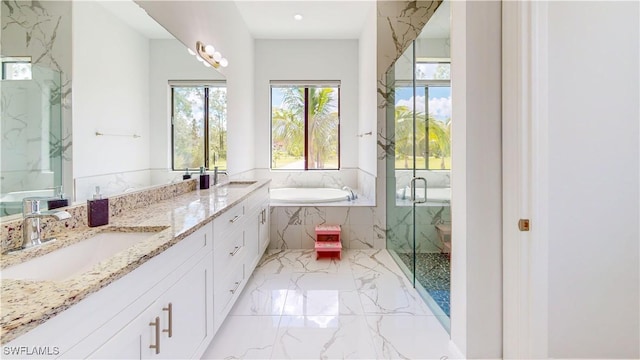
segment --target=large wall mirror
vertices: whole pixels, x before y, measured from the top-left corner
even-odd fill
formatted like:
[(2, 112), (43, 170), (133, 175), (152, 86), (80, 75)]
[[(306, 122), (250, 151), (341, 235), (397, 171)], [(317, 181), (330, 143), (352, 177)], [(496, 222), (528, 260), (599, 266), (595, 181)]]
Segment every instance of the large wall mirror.
[[(187, 51), (186, 47), (152, 19), (133, 1), (2, 1), (2, 116), (1, 135), (2, 159), (0, 173), (0, 216), (20, 213), (22, 198), (28, 196), (53, 196), (60, 185), (71, 203), (82, 202), (91, 197), (99, 185), (103, 194), (108, 196), (181, 180), (181, 173), (172, 171), (171, 83), (177, 81), (196, 81), (221, 87), (226, 86), (224, 76), (210, 67), (206, 67)], [(188, 121), (199, 122), (194, 116)]]

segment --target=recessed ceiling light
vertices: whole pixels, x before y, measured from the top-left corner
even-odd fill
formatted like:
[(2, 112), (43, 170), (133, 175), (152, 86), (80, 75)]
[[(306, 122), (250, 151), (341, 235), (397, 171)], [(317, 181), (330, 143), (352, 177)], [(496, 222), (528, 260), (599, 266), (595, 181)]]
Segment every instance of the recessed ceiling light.
[(303, 17), (301, 14), (295, 14), (294, 17), (295, 20), (300, 21), (304, 18)]

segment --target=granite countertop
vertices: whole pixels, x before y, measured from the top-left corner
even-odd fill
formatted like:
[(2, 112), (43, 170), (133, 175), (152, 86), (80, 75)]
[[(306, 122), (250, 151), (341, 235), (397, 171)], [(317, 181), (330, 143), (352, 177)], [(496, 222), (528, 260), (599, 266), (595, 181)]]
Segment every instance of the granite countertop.
[(24, 280), (1, 279), (0, 338), (3, 345), (22, 335), (95, 292), (127, 274), (180, 241), (249, 196), (253, 191), (268, 184), (270, 180), (260, 180), (249, 186), (240, 188), (223, 186), (213, 187), (207, 190), (197, 190), (113, 217), (108, 225), (95, 228), (76, 229), (57, 234), (55, 242), (47, 243), (39, 247), (0, 255), (0, 268), (5, 268), (86, 239), (102, 231), (143, 231), (156, 232), (152, 236), (132, 246), (97, 264), (90, 270), (64, 281)]

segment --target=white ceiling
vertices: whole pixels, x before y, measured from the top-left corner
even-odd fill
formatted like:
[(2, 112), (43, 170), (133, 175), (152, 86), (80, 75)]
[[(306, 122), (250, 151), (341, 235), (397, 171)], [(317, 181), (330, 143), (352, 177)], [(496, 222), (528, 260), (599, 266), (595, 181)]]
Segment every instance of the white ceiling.
[(132, 1), (117, 1), (99, 0), (98, 3), (126, 24), (144, 36), (150, 39), (174, 39), (174, 36), (171, 34), (148, 15), (145, 10), (144, 10)]
[[(366, 19), (372, 16), (375, 9), (375, 1), (367, 0), (289, 0), (283, 1), (261, 0), (236, 0), (235, 4), (253, 37), (257, 39), (359, 39)], [(171, 34), (148, 15), (145, 11), (132, 1), (96, 0), (100, 5), (147, 38), (152, 39), (174, 39)], [(419, 38), (448, 38), (450, 31), (450, 10), (449, 1), (444, 1), (422, 31)], [(292, 17), (296, 14), (303, 14), (303, 19), (299, 22)]]
[[(248, 28), (253, 37), (257, 39), (356, 39), (360, 38), (363, 27), (367, 18), (372, 16), (375, 8), (375, 1), (367, 0), (352, 1), (336, 0), (325, 0), (321, 1), (315, 0), (278, 1), (264, 0), (260, 1), (236, 0), (236, 5)], [(304, 18), (299, 22), (292, 17), (296, 14), (301, 14)]]

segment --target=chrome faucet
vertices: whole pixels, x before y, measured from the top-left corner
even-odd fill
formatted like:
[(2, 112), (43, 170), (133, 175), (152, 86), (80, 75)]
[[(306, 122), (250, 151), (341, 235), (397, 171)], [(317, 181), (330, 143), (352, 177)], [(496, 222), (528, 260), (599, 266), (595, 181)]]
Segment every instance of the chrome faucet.
[(21, 249), (26, 249), (31, 247), (40, 245), (45, 242), (54, 240), (56, 239), (41, 239), (42, 233), (40, 218), (52, 217), (58, 220), (62, 220), (70, 218), (72, 216), (66, 211), (41, 211), (41, 201), (51, 200), (54, 198), (44, 197), (28, 197), (23, 199), (22, 206), (23, 204), (23, 243)]
[(219, 182), (218, 176), (221, 174), (228, 176), (228, 175), (227, 171), (222, 171), (218, 170), (218, 166), (215, 166), (214, 168), (213, 185), (217, 185)]
[(357, 199), (357, 195), (356, 194), (350, 187), (346, 186), (345, 185), (342, 189), (342, 190), (347, 191), (351, 194), (347, 196), (347, 200), (349, 200), (349, 201)]

